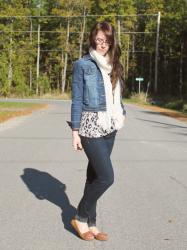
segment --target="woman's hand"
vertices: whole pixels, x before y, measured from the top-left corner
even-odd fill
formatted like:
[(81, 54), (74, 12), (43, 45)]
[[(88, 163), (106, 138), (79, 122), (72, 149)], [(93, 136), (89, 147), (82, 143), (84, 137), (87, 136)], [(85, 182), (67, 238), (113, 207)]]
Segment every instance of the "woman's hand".
[(73, 139), (72, 143), (75, 150), (82, 150), (82, 146), (80, 137), (78, 133), (78, 131), (72, 131), (72, 141)]

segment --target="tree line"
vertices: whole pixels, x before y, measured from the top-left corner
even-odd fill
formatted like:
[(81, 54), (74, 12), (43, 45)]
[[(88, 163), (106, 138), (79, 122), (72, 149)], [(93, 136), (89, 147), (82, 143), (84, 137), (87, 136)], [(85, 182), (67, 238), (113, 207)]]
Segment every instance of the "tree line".
[[(47, 93), (62, 93), (71, 91), (72, 67), (73, 62), (87, 52), (88, 36), (90, 29), (95, 22), (105, 20), (111, 22), (116, 29), (118, 40), (121, 46), (121, 61), (124, 67), (125, 89), (125, 97), (138, 90), (138, 86), (137, 77), (143, 77), (144, 80), (141, 85), (142, 91), (146, 91), (149, 85), (149, 92), (161, 96), (174, 96), (184, 100), (187, 99), (187, 4), (186, 0), (122, 0), (116, 1), (112, 0), (108, 1), (99, 0), (95, 1), (91, 0), (72, 0), (68, 1), (62, 0), (9, 0), (0, 2), (0, 96), (7, 96), (15, 95), (20, 96), (41, 95)], [(157, 86), (155, 86), (155, 71), (157, 67)], [(158, 31), (158, 14), (160, 11), (161, 17)], [(158, 42), (158, 51), (156, 51), (157, 46), (156, 42)]]

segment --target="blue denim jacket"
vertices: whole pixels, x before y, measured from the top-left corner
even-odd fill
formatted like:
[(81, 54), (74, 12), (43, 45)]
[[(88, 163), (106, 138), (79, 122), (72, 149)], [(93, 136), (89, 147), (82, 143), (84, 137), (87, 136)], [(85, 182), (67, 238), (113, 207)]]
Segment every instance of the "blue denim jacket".
[[(72, 88), (72, 93), (71, 116), (71, 120), (70, 125), (72, 129), (79, 129), (80, 125), (82, 111), (106, 111), (106, 99), (105, 94), (104, 81), (100, 70), (96, 62), (92, 58), (89, 53), (81, 58), (75, 61), (73, 65)], [(123, 113), (125, 116), (126, 111), (122, 102), (122, 95), (121, 97), (121, 104), (123, 109)]]

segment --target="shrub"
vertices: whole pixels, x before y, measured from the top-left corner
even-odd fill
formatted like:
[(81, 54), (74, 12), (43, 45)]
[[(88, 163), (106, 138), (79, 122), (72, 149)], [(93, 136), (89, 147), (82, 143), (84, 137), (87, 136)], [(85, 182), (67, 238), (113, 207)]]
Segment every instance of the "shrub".
[(146, 95), (146, 93), (142, 92), (138, 93), (132, 93), (131, 98), (132, 99), (137, 102), (145, 103)]
[(130, 98), (130, 93), (129, 89), (125, 88), (124, 92), (123, 96), (124, 94), (124, 98)]
[(28, 86), (25, 84), (23, 83), (18, 85), (12, 90), (14, 90), (14, 94), (17, 96), (22, 97), (29, 96), (30, 92), (30, 90)]
[(26, 77), (24, 73), (22, 67), (21, 69), (21, 65), (17, 64), (18, 65), (15, 65), (13, 73), (13, 80), (11, 88), (11, 94), (16, 96), (23, 97), (28, 96), (30, 91), (29, 86), (25, 84), (26, 80)]
[(7, 60), (6, 55), (2, 54), (1, 56), (0, 54), (0, 95), (2, 95), (6, 97), (6, 95), (7, 97), (10, 91), (10, 89), (8, 81), (8, 73), (7, 75), (8, 69), (7, 62), (6, 62)]
[(187, 103), (183, 105), (183, 112), (187, 113)]
[(48, 79), (47, 75), (43, 74), (44, 75), (40, 75), (38, 81), (39, 91), (40, 95), (42, 95), (48, 92), (50, 92), (50, 86), (49, 77)]
[(183, 101), (181, 100), (174, 100), (176, 101), (172, 101), (165, 104), (165, 107), (171, 109), (178, 110), (182, 110), (183, 108)]

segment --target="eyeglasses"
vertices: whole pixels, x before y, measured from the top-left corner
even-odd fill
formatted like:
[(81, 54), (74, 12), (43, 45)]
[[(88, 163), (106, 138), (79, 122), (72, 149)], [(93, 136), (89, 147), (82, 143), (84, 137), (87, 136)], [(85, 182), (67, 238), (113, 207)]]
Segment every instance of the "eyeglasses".
[(96, 43), (100, 45), (104, 43), (107, 45), (111, 45), (111, 42), (107, 40), (104, 41), (103, 39), (99, 38), (98, 38), (94, 41), (96, 41)]

